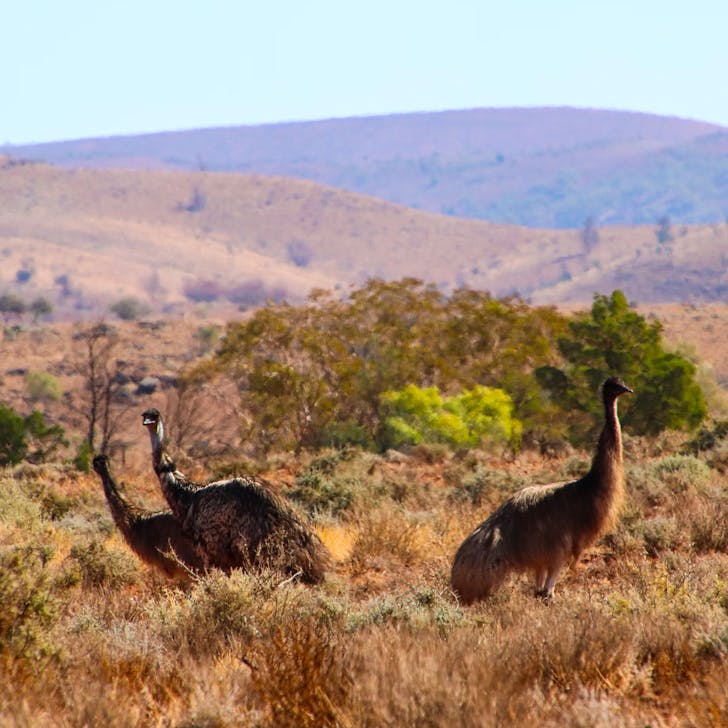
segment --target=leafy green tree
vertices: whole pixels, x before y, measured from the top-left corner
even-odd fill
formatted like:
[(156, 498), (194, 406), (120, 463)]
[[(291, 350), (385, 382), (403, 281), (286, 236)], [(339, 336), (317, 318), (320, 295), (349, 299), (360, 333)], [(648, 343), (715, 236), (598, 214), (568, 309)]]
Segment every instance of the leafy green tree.
[(12, 409), (4, 405), (0, 405), (0, 465), (17, 464), (23, 460), (28, 449), (26, 424), (24, 418)]
[[(480, 386), (504, 389), (513, 401), (514, 416), (529, 427), (545, 416), (541, 391), (533, 376), (534, 367), (559, 363), (555, 342), (557, 334), (565, 330), (567, 320), (552, 308), (532, 308), (518, 298), (498, 300), (486, 293), (462, 289), (447, 297), (437, 287), (409, 278), (398, 281), (371, 280), (342, 300), (321, 291), (314, 292), (305, 306), (270, 305), (255, 312), (248, 320), (230, 324), (216, 354), (189, 375), (204, 380), (217, 376), (232, 377), (239, 391), (248, 442), (258, 451), (280, 446), (297, 449), (352, 442), (367, 447), (382, 447), (384, 413), (382, 393), (404, 389), (409, 383), (421, 388), (436, 387), (441, 391), (456, 391)], [(453, 415), (443, 410), (442, 417)]]
[(16, 464), (25, 459), (31, 462), (42, 462), (46, 459), (62, 445), (66, 444), (63, 429), (58, 425), (48, 425), (40, 411), (35, 411), (25, 418), (6, 405), (0, 405), (0, 465)]
[(548, 366), (537, 368), (536, 376), (566, 416), (569, 434), (575, 442), (589, 441), (599, 428), (602, 416), (601, 403), (595, 395), (602, 381), (608, 376), (619, 375), (635, 390), (635, 395), (623, 400), (622, 424), (635, 434), (654, 435), (668, 428), (695, 428), (707, 414), (704, 399), (695, 379), (696, 367), (685, 358), (664, 349), (661, 336), (662, 327), (658, 321), (649, 322), (632, 308), (621, 291), (616, 290), (609, 296), (596, 294), (590, 314), (574, 316), (568, 323), (568, 330), (558, 341), (558, 348), (564, 359), (564, 367)]

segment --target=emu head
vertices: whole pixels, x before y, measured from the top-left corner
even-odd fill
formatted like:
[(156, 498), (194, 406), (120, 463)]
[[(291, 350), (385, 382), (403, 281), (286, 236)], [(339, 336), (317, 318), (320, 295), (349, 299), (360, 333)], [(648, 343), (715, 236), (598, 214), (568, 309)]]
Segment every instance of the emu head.
[(629, 387), (618, 377), (611, 377), (606, 379), (602, 386), (603, 395), (605, 399), (613, 400), (625, 393), (631, 393), (634, 391)]
[(97, 474), (102, 475), (108, 472), (109, 461), (107, 456), (104, 454), (97, 454), (93, 459), (92, 464), (94, 470)]
[(156, 429), (159, 422), (161, 422), (161, 415), (159, 411), (155, 408), (150, 408), (142, 413), (142, 418), (143, 426)]
[(152, 441), (155, 446), (160, 447), (164, 438), (164, 430), (162, 418), (160, 412), (155, 408), (150, 408), (142, 413), (142, 422), (144, 427), (146, 427), (150, 434)]

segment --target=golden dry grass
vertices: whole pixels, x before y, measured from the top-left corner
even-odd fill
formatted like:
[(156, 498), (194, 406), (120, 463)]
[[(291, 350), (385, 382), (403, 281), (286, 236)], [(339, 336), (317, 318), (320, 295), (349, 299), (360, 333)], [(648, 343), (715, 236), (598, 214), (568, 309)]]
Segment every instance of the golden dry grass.
[[(654, 442), (626, 437), (627, 499), (619, 524), (558, 581), (552, 606), (534, 599), (526, 579), (514, 578), (487, 602), (465, 609), (448, 589), (449, 564), (460, 542), (506, 495), (526, 482), (552, 482), (578, 473), (589, 453), (548, 461), (528, 451), (509, 462), (480, 451), (463, 458), (444, 451), (436, 458), (424, 451), (392, 459), (361, 452), (350, 458), (328, 458), (335, 465), (324, 477), (355, 491), (355, 497), (334, 516), (323, 514), (314, 525), (334, 556), (335, 565), (320, 589), (285, 583), (278, 574), (212, 574), (179, 588), (138, 562), (114, 528), (99, 482), (64, 463), (0, 470), (0, 724), (11, 726), (210, 726), (285, 725), (396, 726), (585, 725), (722, 726), (728, 721), (728, 443), (696, 457), (681, 453), (684, 434), (674, 432)], [(123, 343), (141, 372), (174, 373), (197, 347), (197, 323), (171, 322), (155, 332), (131, 323), (120, 327)], [(54, 371), (69, 392), (80, 386), (68, 369), (71, 327), (44, 327), (3, 342), (3, 366)], [(123, 465), (117, 453), (111, 464), (133, 500), (150, 508), (164, 505), (149, 464), (148, 445), (139, 421), (140, 406), (133, 409), (123, 435), (131, 443)], [(278, 454), (268, 462), (265, 476), (284, 491), (314, 456)], [(21, 406), (26, 395), (22, 377), (6, 374), (0, 383), (2, 400)], [(706, 336), (695, 343), (705, 356), (718, 355), (723, 344)], [(683, 308), (686, 324), (665, 327), (688, 339), (695, 310)], [(63, 405), (50, 403), (56, 416), (64, 416)], [(164, 406), (164, 392), (148, 400)]]
[[(0, 473), (0, 589), (4, 607), (0, 627), (0, 720), (4, 725), (227, 726), (401, 726), (589, 725), (720, 726), (728, 719), (728, 531), (719, 527), (728, 507), (728, 476), (702, 459), (666, 451), (628, 461), (628, 499), (618, 526), (561, 577), (551, 606), (533, 598), (528, 580), (515, 577), (486, 602), (464, 609), (448, 590), (449, 565), (457, 543), (503, 496), (502, 490), (526, 476), (540, 482), (570, 472), (585, 454), (568, 461), (542, 461), (529, 455), (487, 466), (503, 472), (505, 484), (483, 490), (480, 506), (464, 499), (458, 481), (473, 466), (451, 455), (439, 461), (440, 486), (427, 486), (421, 477), (434, 467), (415, 457), (402, 460), (394, 471), (384, 459), (364, 453), (339, 462), (326, 477), (344, 480), (377, 470), (381, 481), (338, 517), (327, 516), (317, 527), (328, 544), (338, 548), (337, 563), (319, 589), (283, 581), (278, 574), (210, 574), (180, 588), (165, 581), (135, 559), (113, 528), (101, 491), (91, 477), (73, 475), (70, 466), (23, 466)], [(54, 550), (45, 557), (10, 558), (26, 547)], [(74, 497), (75, 501), (60, 517), (47, 503)]]

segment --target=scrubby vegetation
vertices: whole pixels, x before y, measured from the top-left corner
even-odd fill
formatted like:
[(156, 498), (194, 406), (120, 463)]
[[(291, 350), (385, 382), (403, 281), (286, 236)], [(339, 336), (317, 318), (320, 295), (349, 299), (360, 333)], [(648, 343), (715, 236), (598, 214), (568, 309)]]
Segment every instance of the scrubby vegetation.
[[(248, 428), (246, 439), (257, 452), (351, 444), (382, 450), (405, 442), (442, 441), (473, 445), (495, 429), (481, 421), (477, 426), (465, 410), (473, 404), (487, 406), (499, 390), (508, 398), (497, 406), (509, 410), (497, 415), (502, 436), (516, 449), (521, 439), (542, 444), (561, 438), (580, 445), (591, 441), (601, 419), (600, 401), (594, 396), (602, 380), (617, 371), (638, 393), (632, 402), (626, 403), (623, 421), (627, 433), (655, 435), (669, 428), (695, 428), (707, 414), (702, 391), (696, 383), (696, 366), (683, 355), (664, 350), (659, 322), (649, 322), (630, 307), (621, 291), (595, 297), (591, 312), (567, 317), (550, 307), (531, 307), (519, 298), (496, 299), (483, 292), (460, 288), (448, 296), (432, 286), (410, 278), (397, 282), (371, 281), (342, 300), (318, 293), (305, 306), (267, 306), (246, 321), (229, 324), (225, 338), (215, 355), (189, 375), (203, 382), (220, 375), (235, 381)], [(409, 407), (409, 416), (392, 410)]]
[[(190, 338), (193, 367), (179, 374), (172, 401), (154, 400), (170, 414), (170, 437), (182, 467), (226, 475), (243, 470), (263, 473), (310, 519), (335, 560), (322, 586), (310, 588), (271, 572), (193, 577), (184, 585), (168, 582), (136, 558), (115, 528), (98, 481), (86, 471), (92, 451), (81, 429), (97, 420), (81, 418), (66, 464), (31, 417), (0, 407), (0, 435), (15, 444), (0, 474), (0, 725), (269, 726), (724, 725), (728, 720), (728, 433), (725, 422), (707, 420), (692, 361), (662, 347), (659, 324), (639, 317), (619, 293), (596, 297), (591, 312), (570, 317), (514, 299), (498, 300), (468, 289), (448, 295), (411, 279), (397, 283), (370, 282), (343, 301), (319, 294), (303, 306), (271, 305), (228, 327), (223, 338), (210, 326)], [(552, 605), (534, 599), (527, 579), (515, 578), (488, 601), (465, 609), (447, 589), (451, 559), (464, 536), (508, 495), (527, 484), (572, 479), (588, 468), (595, 383), (606, 373), (621, 373), (636, 390), (632, 407), (624, 406), (626, 499), (619, 523), (561, 579)], [(96, 381), (123, 386), (111, 347), (114, 331), (96, 325), (74, 342), (85, 353), (78, 371), (90, 398)], [(239, 398), (237, 416), (223, 433), (219, 408), (237, 398), (211, 386), (222, 377), (233, 382)], [(137, 500), (150, 478), (147, 461), (142, 469), (125, 465), (128, 488)], [(250, 447), (232, 452), (216, 440), (240, 426)], [(29, 378), (40, 404), (60, 408), (46, 381)], [(130, 395), (105, 398), (112, 416), (138, 402)], [(114, 442), (99, 430), (94, 442)]]
[[(307, 588), (273, 574), (211, 573), (182, 588), (167, 584), (136, 560), (112, 526), (100, 490), (65, 466), (19, 466), (0, 475), (0, 592), (4, 606), (0, 624), (0, 723), (29, 725), (269, 725), (273, 726), (490, 725), (721, 725), (728, 717), (728, 545), (726, 480), (705, 458), (668, 452), (646, 442), (629, 440), (629, 449), (652, 448), (641, 460), (628, 459), (628, 500), (619, 526), (566, 575), (551, 606), (533, 599), (528, 582), (518, 579), (485, 604), (463, 609), (447, 589), (448, 568), (456, 545), (478, 519), (524, 480), (563, 478), (584, 466), (585, 454), (545, 463), (526, 453), (507, 463), (478, 450), (458, 456), (442, 450), (434, 463), (425, 451), (393, 459), (361, 450), (325, 451), (286, 462), (299, 473), (294, 492), (316, 517), (317, 528), (338, 562), (321, 588)], [(46, 507), (52, 502), (66, 504), (60, 511)]]

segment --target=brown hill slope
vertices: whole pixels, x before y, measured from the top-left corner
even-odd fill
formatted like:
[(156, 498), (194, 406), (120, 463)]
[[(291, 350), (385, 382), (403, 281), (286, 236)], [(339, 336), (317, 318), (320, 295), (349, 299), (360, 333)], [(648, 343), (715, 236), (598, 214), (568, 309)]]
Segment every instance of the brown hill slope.
[(249, 305), (281, 291), (293, 299), (303, 297), (312, 287), (347, 285), (375, 275), (391, 279), (414, 275), (447, 288), (464, 284), (502, 295), (517, 291), (537, 302), (589, 301), (594, 291), (608, 291), (619, 286), (635, 301), (718, 300), (728, 292), (728, 224), (671, 229), (672, 239), (658, 244), (654, 227), (616, 227), (599, 230), (599, 240), (586, 247), (577, 231), (536, 230), (425, 213), (305, 181), (233, 174), (116, 170), (72, 170), (6, 161), (0, 164), (0, 288), (26, 296), (53, 293), (60, 309), (94, 310), (127, 295), (139, 296), (158, 311), (170, 311), (196, 300), (228, 297)]

